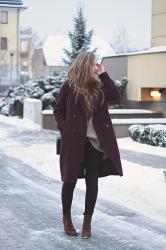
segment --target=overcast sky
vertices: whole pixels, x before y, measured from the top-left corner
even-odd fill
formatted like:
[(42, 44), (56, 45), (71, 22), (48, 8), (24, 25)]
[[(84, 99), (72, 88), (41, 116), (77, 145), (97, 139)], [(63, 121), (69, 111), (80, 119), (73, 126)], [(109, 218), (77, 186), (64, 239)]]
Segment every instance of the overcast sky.
[(67, 34), (68, 30), (72, 31), (73, 27), (73, 18), (76, 14), (77, 7), (80, 2), (84, 8), (84, 15), (87, 20), (87, 30), (93, 29), (95, 34), (100, 36), (106, 40), (109, 44), (112, 41), (114, 34), (118, 29), (120, 27), (125, 27), (128, 33), (130, 41), (132, 46), (139, 48), (148, 47), (150, 46), (151, 24), (151, 0), (80, 0), (46, 0), (48, 1), (40, 0), (23, 0), (24, 5), (28, 7), (27, 10), (23, 11), (21, 15), (21, 26), (27, 27), (32, 26), (33, 31), (37, 31), (40, 37), (43, 37), (48, 34)]

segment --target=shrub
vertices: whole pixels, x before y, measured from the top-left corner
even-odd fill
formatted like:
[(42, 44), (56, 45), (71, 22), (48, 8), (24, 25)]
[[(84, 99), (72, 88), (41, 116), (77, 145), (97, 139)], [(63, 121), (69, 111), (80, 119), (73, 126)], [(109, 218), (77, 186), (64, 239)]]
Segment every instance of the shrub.
[(129, 134), (131, 138), (135, 141), (140, 142), (138, 143), (143, 143), (155, 146), (166, 147), (166, 125), (163, 125), (157, 124), (155, 125), (131, 125), (129, 128)]
[(35, 80), (31, 80), (26, 83), (23, 85), (19, 85), (15, 87), (11, 87), (6, 91), (5, 96), (0, 102), (0, 113), (7, 116), (11, 115), (12, 116), (18, 116), (23, 117), (23, 107), (24, 99), (26, 98), (30, 98), (41, 99), (42, 103), (42, 109), (52, 109), (53, 104), (56, 102), (60, 87), (65, 80), (67, 76), (67, 72), (64, 70), (63, 72), (59, 73), (59, 75), (55, 77), (49, 77), (45, 79), (41, 78)]

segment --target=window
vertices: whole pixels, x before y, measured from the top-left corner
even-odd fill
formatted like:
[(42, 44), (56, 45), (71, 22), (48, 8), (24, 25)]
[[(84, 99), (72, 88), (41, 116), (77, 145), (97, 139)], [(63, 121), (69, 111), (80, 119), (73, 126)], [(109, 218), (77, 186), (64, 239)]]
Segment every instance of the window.
[[(0, 77), (6, 77), (8, 73), (9, 69), (8, 70), (8, 65), (2, 64), (0, 66)], [(3, 62), (2, 61), (2, 63), (3, 63)]]
[(22, 65), (22, 71), (24, 71), (28, 72), (28, 62), (23, 62)]
[(1, 24), (7, 24), (8, 22), (8, 12), (6, 11), (1, 11)]
[(5, 37), (1, 37), (0, 42), (0, 46), (1, 50), (7, 50), (7, 38)]
[(22, 42), (21, 40), (21, 52), (24, 53), (28, 52), (28, 41), (23, 40)]

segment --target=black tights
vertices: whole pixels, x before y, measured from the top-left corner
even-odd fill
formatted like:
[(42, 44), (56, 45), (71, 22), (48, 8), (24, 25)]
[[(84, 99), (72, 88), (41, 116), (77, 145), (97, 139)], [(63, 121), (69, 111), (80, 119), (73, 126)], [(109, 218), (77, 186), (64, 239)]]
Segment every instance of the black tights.
[[(103, 153), (99, 151), (96, 150), (87, 139), (86, 141), (85, 150), (86, 171), (85, 179), (86, 187), (85, 205), (85, 209), (84, 214), (88, 213), (89, 214), (93, 214), (97, 198), (98, 192), (98, 178), (99, 168)], [(64, 182), (62, 188), (62, 202), (63, 214), (68, 213), (71, 211), (71, 207), (72, 203), (74, 189), (76, 185), (76, 183), (70, 183)]]

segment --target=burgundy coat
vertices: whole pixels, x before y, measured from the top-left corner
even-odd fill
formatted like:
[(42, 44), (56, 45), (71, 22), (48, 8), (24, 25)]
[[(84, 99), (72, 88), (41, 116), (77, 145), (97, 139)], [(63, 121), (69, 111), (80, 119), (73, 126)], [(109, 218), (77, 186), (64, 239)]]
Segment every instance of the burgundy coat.
[[(84, 157), (84, 148), (86, 139), (87, 125), (86, 114), (84, 99), (82, 95), (79, 96), (77, 105), (75, 102), (75, 98), (72, 90), (69, 85), (67, 80), (62, 86), (60, 90), (58, 98), (54, 107), (54, 114), (56, 122), (62, 136), (60, 152), (60, 162), (61, 180), (64, 182), (76, 182), (78, 178), (85, 178), (84, 170), (85, 166)], [(99, 176), (97, 177), (102, 177), (110, 175), (118, 175), (123, 176), (123, 174), (119, 152), (119, 151), (114, 131), (110, 116), (108, 111), (107, 102), (109, 101), (114, 102), (118, 102), (120, 99), (120, 92), (118, 88), (111, 79), (106, 72), (99, 75), (100, 80), (104, 83), (103, 88), (105, 96), (105, 100), (102, 106), (99, 106), (97, 110), (93, 114), (93, 124), (99, 140), (104, 151), (108, 157), (103, 160), (100, 167)]]

